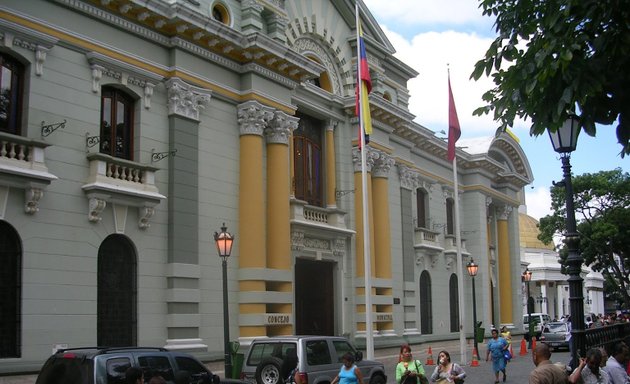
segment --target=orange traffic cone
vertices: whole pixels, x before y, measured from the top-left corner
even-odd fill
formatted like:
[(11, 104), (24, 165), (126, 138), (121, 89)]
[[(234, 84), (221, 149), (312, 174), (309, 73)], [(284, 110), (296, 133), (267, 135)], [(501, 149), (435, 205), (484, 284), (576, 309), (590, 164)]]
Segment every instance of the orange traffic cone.
[(536, 347), (536, 337), (534, 336), (532, 336), (532, 339), (531, 350), (534, 350)]
[(471, 367), (478, 367), (479, 365), (477, 349), (475, 348), (473, 348), (473, 353), (472, 358)]
[(513, 352), (512, 344), (510, 342), (510, 345), (509, 350), (512, 357), (513, 359), (515, 356)]
[(434, 365), (434, 363), (432, 353), (432, 349), (429, 345), (428, 352), (428, 354), (426, 364), (424, 365)]
[(522, 355), (520, 356), (527, 355), (527, 348), (525, 339), (523, 338), (521, 342), (520, 351), (520, 353), (518, 354)]

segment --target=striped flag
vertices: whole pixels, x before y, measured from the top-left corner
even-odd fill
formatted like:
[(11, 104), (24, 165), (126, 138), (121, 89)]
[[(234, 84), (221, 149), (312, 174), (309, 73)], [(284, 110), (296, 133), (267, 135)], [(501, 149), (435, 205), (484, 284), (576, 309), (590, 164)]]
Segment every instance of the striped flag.
[(361, 144), (361, 132), (365, 133), (365, 144), (369, 143), (369, 136), (372, 132), (372, 124), (371, 120), (368, 94), (372, 91), (372, 84), (368, 64), (362, 29), (360, 22), (359, 21), (358, 30), (359, 58), (358, 60), (357, 75), (356, 100), (355, 113), (359, 118), (359, 147)]

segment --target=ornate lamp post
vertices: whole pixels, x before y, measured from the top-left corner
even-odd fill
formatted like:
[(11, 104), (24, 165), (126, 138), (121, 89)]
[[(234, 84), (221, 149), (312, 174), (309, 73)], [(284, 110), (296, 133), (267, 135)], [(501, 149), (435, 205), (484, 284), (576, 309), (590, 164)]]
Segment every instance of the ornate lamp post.
[(526, 283), (527, 293), (527, 299), (526, 301), (528, 317), (528, 325), (529, 347), (531, 348), (533, 328), (534, 327), (531, 316), (531, 306), (529, 305), (530, 293), (530, 284), (532, 273), (527, 266), (522, 275), (523, 279)]
[(472, 283), (473, 317), (473, 343), (475, 352), (478, 357), (477, 331), (477, 326), (476, 303), (475, 280), (478, 270), (478, 266), (473, 260), (471, 256), (471, 260), (467, 263), (466, 267), (468, 272), (472, 279)]
[(555, 132), (549, 132), (554, 150), (561, 156), (566, 200), (566, 229), (564, 241), (567, 247), (568, 255), (566, 261), (569, 277), (569, 296), (572, 333), (571, 342), (572, 346), (571, 357), (571, 366), (573, 370), (578, 365), (578, 356), (585, 356), (585, 350), (584, 315), (583, 280), (580, 274), (583, 263), (583, 259), (578, 249), (579, 243), (579, 235), (576, 229), (576, 224), (571, 174), (570, 155), (576, 149), (578, 136), (581, 128), (577, 116), (573, 115)]
[(231, 354), (229, 346), (229, 322), (228, 301), (227, 278), (227, 260), (230, 256), (234, 240), (234, 236), (227, 232), (227, 228), (224, 222), (220, 233), (214, 232), (214, 238), (219, 256), (222, 261), (223, 287), (223, 305), (224, 339), (224, 361), (225, 377), (231, 377), (232, 373), (232, 367)]

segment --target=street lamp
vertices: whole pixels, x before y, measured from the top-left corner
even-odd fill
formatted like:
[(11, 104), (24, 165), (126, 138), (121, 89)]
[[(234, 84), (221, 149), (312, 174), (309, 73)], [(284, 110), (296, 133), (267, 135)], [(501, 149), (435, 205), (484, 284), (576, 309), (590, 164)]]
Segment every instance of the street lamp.
[(576, 223), (571, 175), (570, 154), (576, 149), (578, 136), (581, 128), (577, 116), (571, 115), (567, 121), (555, 132), (549, 132), (554, 150), (560, 154), (562, 163), (566, 202), (566, 229), (564, 241), (567, 247), (568, 255), (566, 261), (569, 277), (569, 295), (571, 322), (572, 327), (571, 334), (571, 365), (572, 369), (576, 368), (578, 363), (578, 356), (585, 356), (584, 315), (583, 280), (580, 275), (583, 262), (583, 259), (578, 250), (579, 242), (579, 235), (576, 229)]
[(224, 222), (220, 233), (214, 232), (214, 238), (219, 256), (222, 261), (223, 287), (223, 309), (224, 343), (224, 361), (225, 377), (231, 377), (232, 373), (232, 368), (231, 353), (229, 345), (229, 321), (228, 302), (227, 279), (227, 260), (230, 256), (234, 240), (234, 236), (227, 232), (227, 228)]
[(477, 327), (476, 304), (475, 281), (475, 277), (478, 271), (478, 266), (473, 260), (471, 256), (471, 259), (466, 266), (468, 273), (472, 278), (472, 283), (473, 315), (473, 337), (474, 353), (476, 353), (478, 358), (477, 331)]
[(527, 266), (522, 275), (523, 279), (526, 283), (527, 293), (527, 299), (526, 301), (528, 317), (528, 329), (529, 341), (528, 339), (529, 346), (531, 349), (532, 342), (533, 324), (531, 316), (531, 308), (529, 304), (530, 294), (530, 284), (532, 273)]

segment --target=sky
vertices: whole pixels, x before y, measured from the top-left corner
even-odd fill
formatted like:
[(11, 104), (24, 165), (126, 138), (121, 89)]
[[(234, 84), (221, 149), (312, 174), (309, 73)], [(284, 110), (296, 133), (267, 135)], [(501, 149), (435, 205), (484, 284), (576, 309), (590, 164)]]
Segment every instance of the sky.
[[(447, 68), (450, 68), (451, 82), (463, 139), (494, 135), (498, 126), (489, 115), (473, 116), (472, 111), (484, 104), (480, 96), (494, 85), (488, 77), (482, 77), (479, 81), (469, 80), (475, 63), (483, 57), (487, 49), (496, 36), (493, 26), (494, 20), (482, 14), (476, 0), (363, 0), (396, 50), (395, 56), (417, 71), (419, 75), (408, 83), (411, 96), (409, 107), (415, 118), (416, 122), (434, 131), (448, 131), (448, 97)], [(559, 181), (563, 178), (559, 154), (554, 152), (548, 134), (530, 138), (528, 124), (517, 121), (512, 130), (517, 136), (530, 164), (534, 178), (533, 183), (526, 187), (527, 213), (538, 220), (551, 212), (549, 190), (553, 181)], [(596, 137), (591, 137), (583, 132), (579, 136), (577, 148), (570, 158), (574, 176), (622, 167), (624, 172), (630, 172), (630, 157), (620, 157), (621, 146), (617, 143), (614, 126), (598, 126)]]

